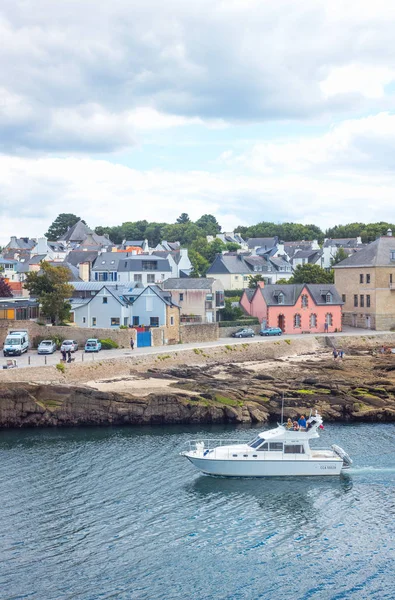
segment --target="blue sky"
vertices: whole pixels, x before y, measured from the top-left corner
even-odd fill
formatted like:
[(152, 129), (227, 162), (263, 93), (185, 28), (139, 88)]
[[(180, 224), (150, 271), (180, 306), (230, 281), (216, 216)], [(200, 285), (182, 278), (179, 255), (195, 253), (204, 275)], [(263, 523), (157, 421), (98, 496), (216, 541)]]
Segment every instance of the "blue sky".
[(0, 225), (0, 244), (13, 235), (40, 236), (60, 212), (74, 212), (92, 225), (115, 225), (127, 220), (147, 219), (173, 222), (182, 211), (195, 218), (208, 211), (215, 214), (225, 230), (262, 220), (312, 222), (324, 227), (356, 220), (393, 220), (395, 121), (395, 58), (392, 51), (395, 4), (381, 0), (348, 2), (316, 0), (262, 2), (258, 0), (196, 0), (192, 3), (181, 0), (115, 0), (71, 0), (62, 4), (47, 0), (4, 0), (0, 10)]

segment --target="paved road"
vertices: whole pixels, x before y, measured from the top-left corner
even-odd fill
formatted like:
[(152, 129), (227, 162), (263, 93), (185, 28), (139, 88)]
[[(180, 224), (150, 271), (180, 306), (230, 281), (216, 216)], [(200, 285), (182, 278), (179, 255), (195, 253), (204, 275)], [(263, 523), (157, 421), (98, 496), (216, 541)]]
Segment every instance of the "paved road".
[[(145, 355), (178, 352), (185, 350), (196, 348), (207, 348), (232, 344), (243, 344), (266, 343), (278, 338), (255, 336), (257, 337), (240, 339), (230, 338), (222, 338), (213, 342), (181, 344), (171, 346), (153, 347), (145, 348), (125, 349), (103, 350), (99, 354), (91, 353), (85, 353), (80, 350), (75, 353), (74, 358), (76, 362), (89, 362), (136, 355)], [(57, 352), (52, 355), (38, 355), (37, 351), (31, 350), (27, 353), (17, 358), (18, 368), (43, 366), (56, 364), (60, 362), (60, 352)], [(342, 333), (331, 333), (330, 337), (353, 336), (379, 336), (390, 332), (379, 332), (365, 329), (345, 328)], [(283, 339), (308, 338), (305, 334), (295, 334), (293, 335), (283, 336)], [(328, 334), (316, 334), (315, 337), (326, 337)], [(5, 363), (6, 358), (0, 359), (0, 366)]]

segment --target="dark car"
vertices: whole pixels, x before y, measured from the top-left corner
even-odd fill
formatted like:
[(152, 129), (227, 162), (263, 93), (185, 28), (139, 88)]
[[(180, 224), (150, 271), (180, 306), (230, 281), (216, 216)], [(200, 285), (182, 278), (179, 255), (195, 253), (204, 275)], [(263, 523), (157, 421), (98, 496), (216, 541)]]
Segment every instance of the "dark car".
[(250, 337), (254, 337), (255, 334), (253, 329), (251, 328), (244, 328), (237, 330), (238, 331), (232, 333), (231, 336), (237, 338)]
[(263, 336), (269, 336), (282, 335), (282, 331), (281, 328), (277, 327), (268, 327), (260, 331), (260, 335)]

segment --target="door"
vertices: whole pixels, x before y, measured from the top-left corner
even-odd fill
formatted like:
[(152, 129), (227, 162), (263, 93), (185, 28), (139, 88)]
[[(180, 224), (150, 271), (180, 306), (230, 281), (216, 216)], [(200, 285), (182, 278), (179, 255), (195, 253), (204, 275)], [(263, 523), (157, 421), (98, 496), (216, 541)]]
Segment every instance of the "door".
[(369, 329), (371, 328), (371, 319), (370, 315), (367, 315), (366, 318), (366, 328)]
[(137, 347), (147, 347), (151, 346), (151, 334), (150, 330), (146, 331), (138, 331), (137, 334)]
[(285, 318), (283, 314), (280, 314), (278, 317), (278, 326), (284, 333), (285, 327)]

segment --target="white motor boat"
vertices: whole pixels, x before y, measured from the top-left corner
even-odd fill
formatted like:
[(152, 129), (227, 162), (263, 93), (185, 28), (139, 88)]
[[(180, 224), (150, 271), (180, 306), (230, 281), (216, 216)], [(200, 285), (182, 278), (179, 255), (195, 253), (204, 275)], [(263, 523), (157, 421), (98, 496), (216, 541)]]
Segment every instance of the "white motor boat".
[(275, 428), (261, 433), (249, 443), (234, 443), (229, 440), (212, 440), (190, 441), (188, 450), (181, 452), (196, 468), (206, 474), (215, 476), (238, 477), (293, 476), (331, 476), (338, 475), (352, 464), (352, 460), (344, 450), (336, 445), (332, 445), (331, 449), (320, 449), (310, 448), (309, 439), (319, 438), (318, 430), (322, 427), (322, 417), (317, 413), (309, 417), (306, 428), (297, 430), (287, 429), (285, 425), (279, 425)]

